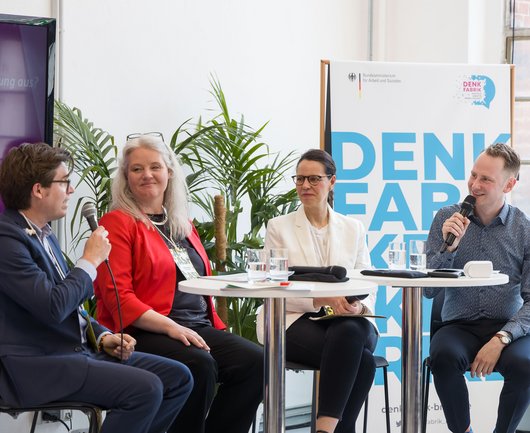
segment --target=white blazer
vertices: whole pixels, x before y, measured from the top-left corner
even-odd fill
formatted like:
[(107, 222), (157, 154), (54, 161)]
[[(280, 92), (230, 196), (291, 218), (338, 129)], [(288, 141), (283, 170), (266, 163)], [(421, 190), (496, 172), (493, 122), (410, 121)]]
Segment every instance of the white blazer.
[[(288, 249), (288, 256), (289, 266), (328, 266), (335, 265), (342, 266), (348, 269), (366, 269), (371, 268), (371, 264), (368, 249), (366, 243), (364, 226), (359, 220), (337, 213), (328, 206), (329, 214), (328, 230), (329, 258), (329, 263), (321, 263), (317, 253), (313, 246), (310, 225), (302, 204), (297, 211), (269, 220), (266, 233), (264, 249), (284, 247)], [(320, 309), (313, 307), (313, 298), (286, 298), (286, 329), (302, 315), (308, 312), (316, 312)], [(257, 334), (259, 342), (263, 342), (264, 326), (263, 308), (259, 309), (257, 317)], [(374, 313), (375, 301), (375, 295), (371, 295), (361, 301)], [(375, 325), (374, 319), (368, 319)]]

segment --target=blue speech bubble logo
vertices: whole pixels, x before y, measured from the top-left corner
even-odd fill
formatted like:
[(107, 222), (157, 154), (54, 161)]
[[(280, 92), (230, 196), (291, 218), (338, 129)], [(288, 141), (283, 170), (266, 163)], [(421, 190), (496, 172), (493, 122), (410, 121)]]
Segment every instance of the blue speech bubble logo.
[(495, 85), (492, 79), (487, 76), (483, 75), (472, 75), (470, 78), (475, 81), (479, 81), (479, 80), (484, 82), (483, 91), (483, 98), (475, 101), (473, 101), (473, 105), (477, 105), (484, 106), (489, 109), (491, 103), (495, 96), (496, 90)]

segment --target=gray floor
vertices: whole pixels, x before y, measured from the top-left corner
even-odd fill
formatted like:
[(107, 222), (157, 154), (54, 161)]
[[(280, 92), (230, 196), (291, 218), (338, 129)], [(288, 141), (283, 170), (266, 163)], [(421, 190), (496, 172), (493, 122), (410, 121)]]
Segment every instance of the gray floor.
[[(285, 417), (286, 433), (310, 433), (310, 429), (309, 425), (311, 420), (311, 405), (301, 405), (303, 406), (288, 407), (285, 412)], [(258, 414), (259, 424), (257, 433), (263, 433), (263, 414), (261, 410), (258, 410)], [(296, 427), (298, 426), (304, 426), (302, 427)]]

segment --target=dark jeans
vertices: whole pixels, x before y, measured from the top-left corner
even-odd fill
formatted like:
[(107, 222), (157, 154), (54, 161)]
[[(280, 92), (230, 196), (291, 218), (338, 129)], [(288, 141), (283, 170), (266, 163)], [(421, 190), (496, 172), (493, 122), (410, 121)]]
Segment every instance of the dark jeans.
[(191, 370), (194, 380), (193, 390), (184, 407), (167, 433), (247, 433), (255, 416), (256, 410), (263, 397), (263, 352), (260, 346), (234, 334), (216, 329), (210, 326), (192, 328), (201, 335), (211, 349), (210, 353), (193, 346), (186, 346), (182, 343), (167, 336), (143, 331), (135, 331), (133, 334), (137, 341), (137, 349), (183, 362)]
[[(448, 427), (453, 433), (463, 433), (470, 424), (469, 397), (464, 375), (478, 352), (504, 325), (506, 321), (490, 320), (483, 320), (450, 322), (441, 327), (432, 338), (430, 347), (431, 367), (437, 392), (442, 404)], [(500, 397), (495, 433), (514, 433), (530, 402), (530, 335), (518, 339), (503, 349), (495, 368), (504, 378), (504, 383)]]
[(76, 392), (64, 398), (65, 401), (80, 401), (94, 404), (110, 411), (106, 415), (102, 428), (100, 433), (115, 433), (119, 432), (136, 433), (164, 433), (183, 406), (192, 389), (193, 383), (190, 371), (183, 364), (150, 354), (135, 352), (127, 362), (122, 364), (115, 358), (102, 354), (97, 355), (97, 359), (90, 358), (86, 380), (82, 388)]
[(375, 373), (375, 363), (373, 355), (378, 337), (375, 329), (372, 324), (365, 319), (359, 318), (337, 318), (329, 320), (316, 321), (309, 319), (310, 314), (306, 314), (293, 323), (286, 332), (286, 357), (289, 361), (301, 363), (320, 369), (319, 405), (318, 416), (329, 416), (340, 420), (335, 431), (337, 433), (354, 433), (356, 420), (371, 387)]

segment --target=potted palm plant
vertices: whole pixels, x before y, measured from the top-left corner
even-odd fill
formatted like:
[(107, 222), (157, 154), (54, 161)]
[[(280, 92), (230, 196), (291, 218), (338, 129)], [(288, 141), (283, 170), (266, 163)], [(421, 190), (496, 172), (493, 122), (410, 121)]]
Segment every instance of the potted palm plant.
[[(204, 221), (194, 220), (216, 271), (244, 271), (244, 256), (247, 248), (259, 248), (264, 245), (260, 233), (269, 219), (294, 210), (298, 204), (295, 188), (282, 193), (276, 192), (277, 187), (283, 183), (285, 174), (292, 169), (295, 159), (292, 151), (285, 156), (271, 153), (267, 144), (260, 140), (260, 135), (267, 123), (256, 129), (245, 124), (243, 115), (237, 120), (231, 116), (224, 93), (218, 80), (212, 77), (210, 92), (216, 103), (218, 112), (206, 124), (199, 119), (191, 134), (182, 124), (172, 136), (170, 146), (192, 172), (188, 177), (188, 184), (192, 201), (207, 215)], [(255, 315), (257, 306), (261, 304), (260, 300), (249, 298), (227, 298), (228, 324), (232, 331), (255, 341)], [(215, 238), (214, 217), (214, 194), (224, 195), (226, 211), (226, 259), (220, 261), (214, 245)], [(238, 228), (244, 217), (250, 229), (245, 233), (238, 233)], [(245, 202), (250, 204), (249, 212), (243, 213)]]

